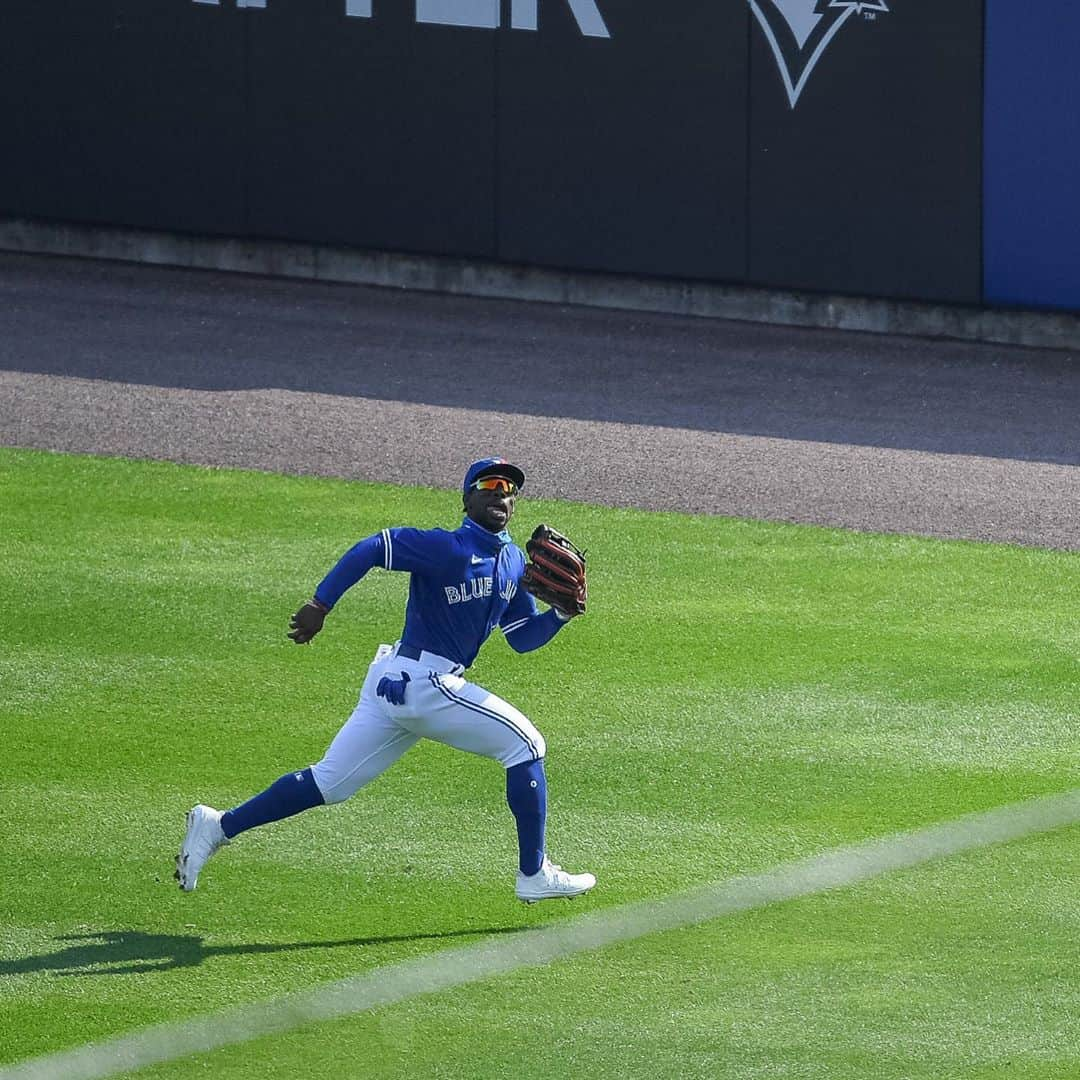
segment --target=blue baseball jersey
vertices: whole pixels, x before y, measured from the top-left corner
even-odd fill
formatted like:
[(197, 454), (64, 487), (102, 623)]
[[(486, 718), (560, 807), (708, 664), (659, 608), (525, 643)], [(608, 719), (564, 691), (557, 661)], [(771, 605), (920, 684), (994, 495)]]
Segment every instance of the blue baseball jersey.
[(345, 554), (315, 590), (315, 598), (331, 609), (345, 591), (376, 566), (411, 574), (402, 642), (469, 667), (493, 630), (499, 626), (517, 651), (528, 651), (549, 641), (563, 623), (552, 610), (541, 615), (532, 596), (520, 584), (526, 565), (525, 555), (505, 531), (492, 533), (467, 517), (457, 530), (388, 528), (359, 542)]

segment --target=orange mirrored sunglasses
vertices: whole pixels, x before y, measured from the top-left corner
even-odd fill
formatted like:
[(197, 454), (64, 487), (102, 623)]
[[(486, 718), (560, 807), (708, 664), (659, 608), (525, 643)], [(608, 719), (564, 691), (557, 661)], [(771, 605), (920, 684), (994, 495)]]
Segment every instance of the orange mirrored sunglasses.
[(509, 495), (516, 495), (518, 489), (516, 485), (510, 480), (506, 478), (497, 476), (483, 477), (472, 485), (473, 489), (488, 491), (497, 491), (505, 493)]

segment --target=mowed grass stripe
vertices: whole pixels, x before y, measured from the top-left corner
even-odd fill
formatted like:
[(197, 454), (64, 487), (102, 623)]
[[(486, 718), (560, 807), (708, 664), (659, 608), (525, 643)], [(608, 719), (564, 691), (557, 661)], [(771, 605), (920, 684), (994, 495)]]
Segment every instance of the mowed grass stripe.
[(163, 1025), (97, 1044), (27, 1062), (0, 1071), (0, 1080), (95, 1080), (280, 1033), (481, 981), (523, 968), (544, 965), (583, 952), (850, 885), (888, 873), (992, 845), (1033, 836), (1080, 822), (1080, 788), (1063, 793), (964, 817), (919, 830), (833, 850), (759, 874), (739, 877), (661, 900), (626, 905), (511, 936), (499, 936), (468, 946), (380, 968), (298, 993), (246, 1005), (179, 1024)]

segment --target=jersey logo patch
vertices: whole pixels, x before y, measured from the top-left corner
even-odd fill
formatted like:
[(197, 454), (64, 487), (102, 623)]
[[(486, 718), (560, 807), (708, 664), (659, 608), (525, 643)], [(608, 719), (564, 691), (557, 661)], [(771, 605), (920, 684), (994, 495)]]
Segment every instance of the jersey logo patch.
[(491, 596), (493, 589), (493, 580), (491, 576), (461, 582), (460, 585), (446, 585), (444, 589), (448, 604), (454, 604), (467, 602), (473, 599), (483, 599)]

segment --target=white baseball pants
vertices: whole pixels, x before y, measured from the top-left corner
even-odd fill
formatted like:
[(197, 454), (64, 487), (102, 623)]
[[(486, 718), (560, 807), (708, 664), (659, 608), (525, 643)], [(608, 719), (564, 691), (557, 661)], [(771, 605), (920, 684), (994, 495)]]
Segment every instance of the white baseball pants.
[[(499, 761), (506, 768), (545, 757), (545, 740), (532, 723), (514, 706), (462, 677), (463, 667), (433, 653), (421, 652), (419, 661), (396, 654), (397, 646), (380, 645), (368, 670), (356, 708), (331, 743), (321, 761), (311, 767), (315, 781), (326, 803), (342, 802), (387, 769), (423, 737)], [(375, 693), (382, 676), (400, 677), (403, 672), (409, 675), (403, 704), (395, 705)]]

